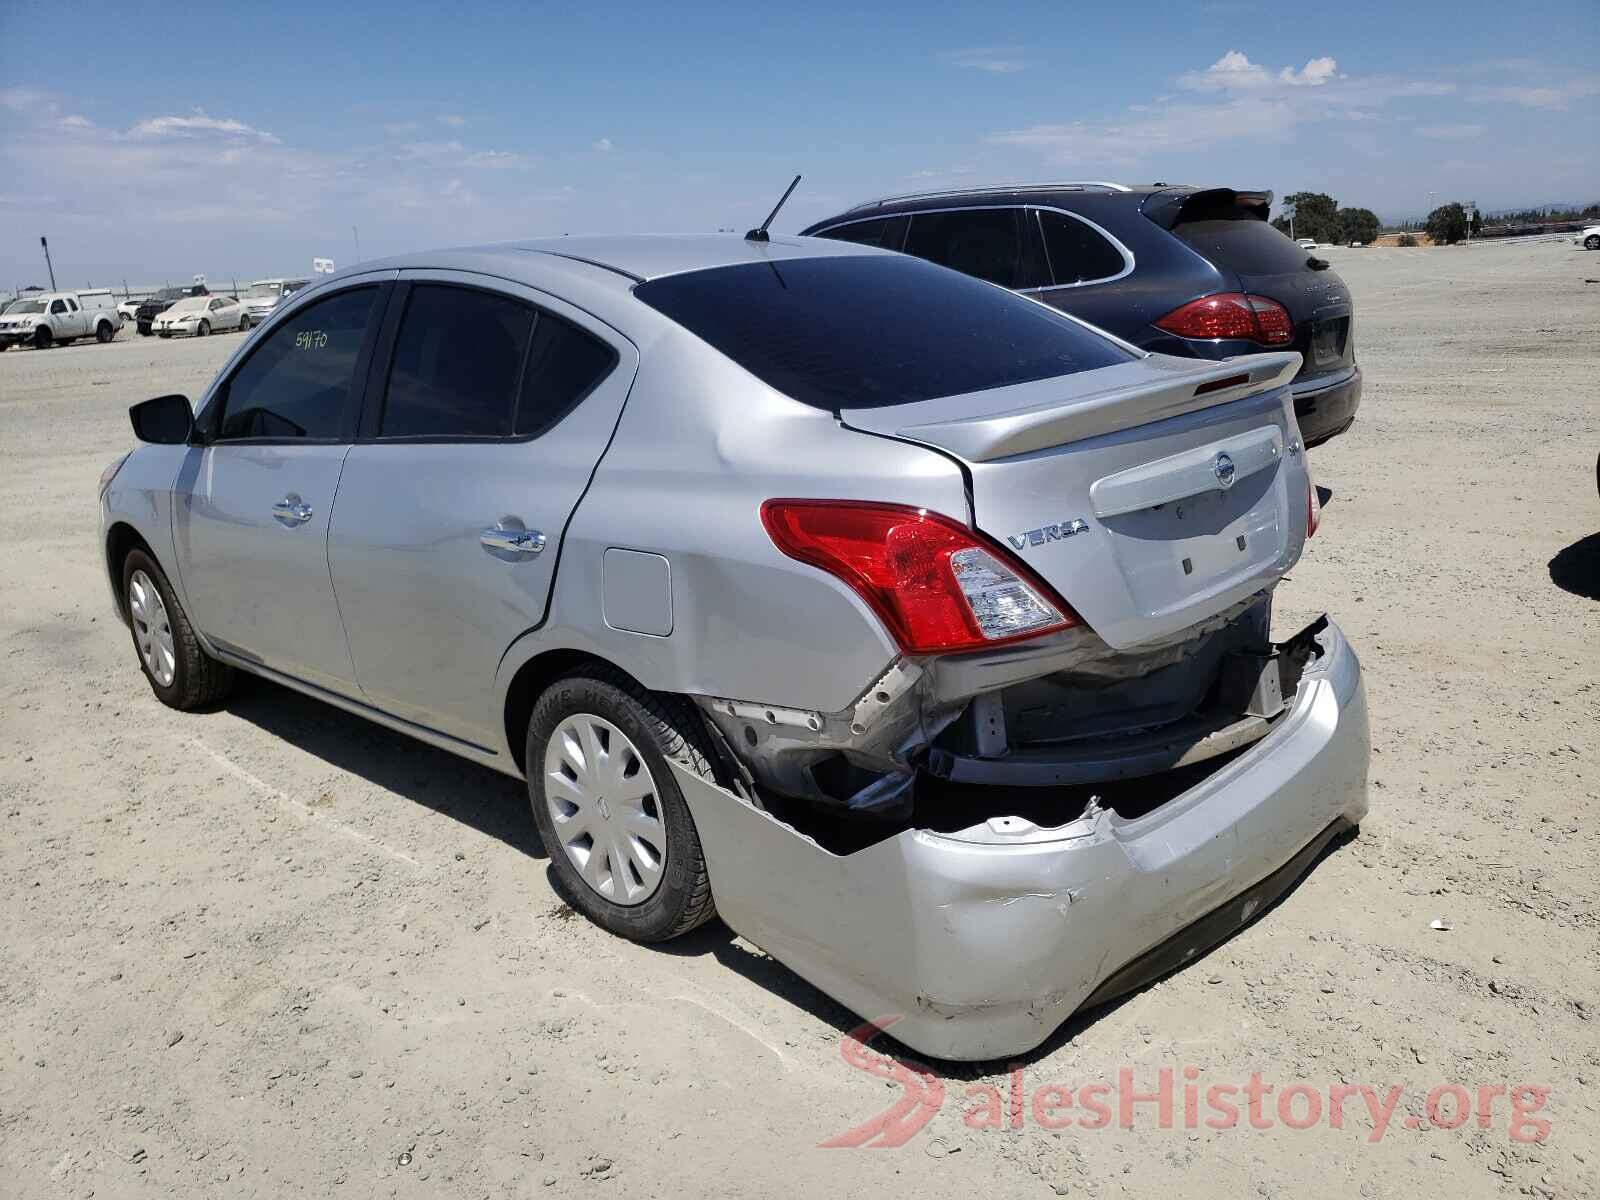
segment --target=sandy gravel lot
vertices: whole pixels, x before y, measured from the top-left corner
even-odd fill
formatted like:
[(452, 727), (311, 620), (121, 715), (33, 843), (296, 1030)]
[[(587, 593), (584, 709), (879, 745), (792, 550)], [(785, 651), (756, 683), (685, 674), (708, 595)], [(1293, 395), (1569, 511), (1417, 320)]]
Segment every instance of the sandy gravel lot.
[[(943, 1071), (945, 1104), (923, 1131), (899, 1149), (825, 1149), (817, 1144), (885, 1108), (900, 1090), (841, 1061), (849, 1015), (717, 923), (668, 948), (643, 949), (605, 935), (558, 904), (518, 785), (276, 687), (251, 682), (219, 712), (181, 716), (154, 701), (113, 612), (97, 548), (94, 483), (101, 466), (130, 444), (126, 405), (168, 390), (197, 395), (238, 337), (169, 343), (138, 338), (0, 355), (0, 1194), (11, 1196), (598, 1196), (920, 1194), (1038, 1196), (1593, 1195), (1600, 1191), (1600, 986), (1600, 604), (1592, 597), (1600, 548), (1600, 284), (1600, 256), (1541, 243), (1514, 248), (1332, 251), (1356, 298), (1367, 397), (1355, 430), (1311, 456), (1333, 502), (1304, 562), (1278, 593), (1281, 630), (1331, 610), (1364, 659), (1375, 741), (1372, 810), (1359, 838), (1332, 854), (1269, 916), (1179, 974), (1065, 1030), (1022, 1065), (1022, 1090), (1115, 1081), (1125, 1066), (1143, 1091), (1175, 1072), (1174, 1128), (1141, 1103), (1132, 1128), (1044, 1130), (1025, 1103), (1020, 1128), (972, 1129), (961, 1116), (985, 1082), (1011, 1095), (1005, 1064)], [(1430, 1128), (1425, 1094), (1437, 1085), (1546, 1087), (1544, 1141), (1513, 1140), (1510, 1098), (1490, 1096), (1487, 1127)], [(1272, 1129), (1185, 1127), (1182, 1090), (1191, 1066), (1202, 1088), (1263, 1077)], [(1359, 1098), (1329, 1127), (1329, 1087), (1404, 1087), (1382, 1138)], [(1318, 1090), (1322, 1119), (1300, 1131), (1277, 1121), (1277, 1094), (1297, 1083)]]

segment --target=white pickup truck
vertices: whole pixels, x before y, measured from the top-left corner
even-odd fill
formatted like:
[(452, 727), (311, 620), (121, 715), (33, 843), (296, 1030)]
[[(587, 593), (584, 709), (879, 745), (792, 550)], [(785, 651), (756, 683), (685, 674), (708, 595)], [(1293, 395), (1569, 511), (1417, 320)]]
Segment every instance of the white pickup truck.
[(49, 292), (37, 294), (12, 302), (0, 316), (0, 352), (14, 345), (26, 344), (41, 349), (67, 344), (76, 339), (92, 336), (103, 343), (112, 341), (120, 327), (122, 319), (108, 293)]

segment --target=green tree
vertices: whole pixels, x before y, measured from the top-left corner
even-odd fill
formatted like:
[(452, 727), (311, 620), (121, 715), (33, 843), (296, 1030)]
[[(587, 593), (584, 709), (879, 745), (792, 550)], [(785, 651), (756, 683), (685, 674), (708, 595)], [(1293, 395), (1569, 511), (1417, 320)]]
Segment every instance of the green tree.
[(1375, 213), (1365, 208), (1349, 208), (1339, 210), (1343, 241), (1369, 244), (1378, 236), (1381, 224)]
[(1471, 217), (1470, 226), (1471, 233), (1473, 237), (1481, 236), (1483, 224), (1481, 214), (1478, 210), (1474, 209)]
[(1467, 236), (1468, 226), (1466, 214), (1462, 205), (1458, 203), (1451, 203), (1436, 208), (1428, 216), (1423, 228), (1435, 244), (1453, 245), (1461, 241)]
[(1337, 200), (1323, 193), (1297, 192), (1284, 197), (1283, 205), (1294, 208), (1294, 235), (1298, 238), (1309, 238), (1321, 242), (1337, 242), (1342, 232)]

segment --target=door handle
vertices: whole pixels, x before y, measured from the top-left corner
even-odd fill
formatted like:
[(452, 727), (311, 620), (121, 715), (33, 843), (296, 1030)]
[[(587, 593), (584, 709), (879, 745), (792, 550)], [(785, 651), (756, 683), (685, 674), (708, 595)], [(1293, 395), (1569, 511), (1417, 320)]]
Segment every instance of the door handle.
[(519, 556), (530, 557), (541, 553), (546, 543), (546, 536), (539, 531), (520, 528), (506, 528), (502, 524), (482, 530), (480, 534), (480, 543), (486, 550), (503, 552)]
[(314, 512), (310, 505), (305, 504), (297, 494), (291, 492), (273, 506), (273, 516), (280, 523), (290, 527), (301, 525), (312, 519)]

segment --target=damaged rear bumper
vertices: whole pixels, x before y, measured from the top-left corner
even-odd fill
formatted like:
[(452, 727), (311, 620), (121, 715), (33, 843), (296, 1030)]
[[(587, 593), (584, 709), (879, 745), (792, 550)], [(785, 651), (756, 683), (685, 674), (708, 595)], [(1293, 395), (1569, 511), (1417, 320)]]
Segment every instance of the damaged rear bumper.
[(718, 910), (731, 927), (865, 1019), (899, 1015), (894, 1036), (918, 1052), (943, 1059), (988, 1060), (1031, 1050), (1081, 1006), (1136, 986), (1227, 936), (1294, 882), (1289, 864), (1365, 814), (1369, 745), (1367, 713), (1357, 658), (1335, 625), (1327, 621), (1314, 635), (1320, 654), (1306, 666), (1291, 706), (1266, 736), (1171, 801), (1130, 819), (1094, 805), (1066, 825), (1046, 829), (1022, 818), (999, 816), (954, 833), (909, 828), (853, 853), (840, 855), (725, 790), (675, 767), (704, 846)]

